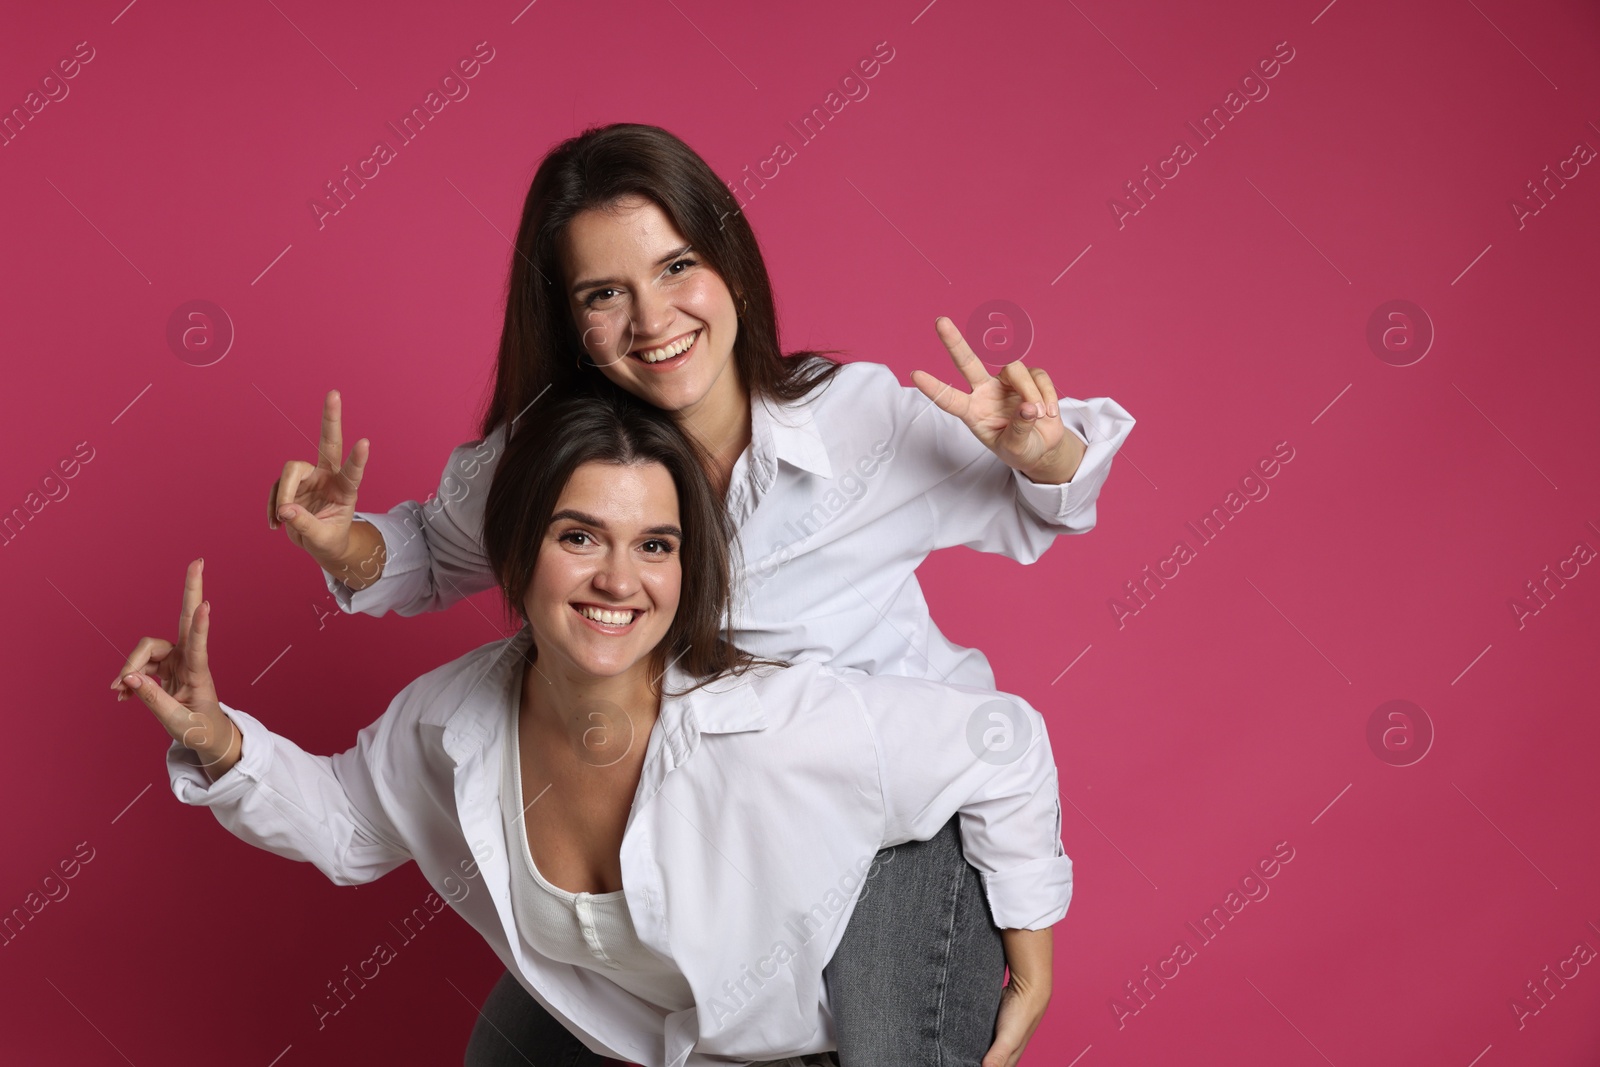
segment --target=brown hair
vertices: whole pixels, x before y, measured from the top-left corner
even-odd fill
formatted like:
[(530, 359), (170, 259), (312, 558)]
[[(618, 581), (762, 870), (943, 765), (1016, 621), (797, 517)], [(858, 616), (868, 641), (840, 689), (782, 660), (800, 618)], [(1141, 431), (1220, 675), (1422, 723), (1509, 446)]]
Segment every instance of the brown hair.
[(586, 210), (607, 208), (623, 197), (640, 196), (654, 202), (728, 286), (740, 311), (733, 356), (741, 381), (753, 396), (795, 401), (831, 378), (841, 365), (826, 351), (798, 351), (786, 357), (780, 348), (776, 313), (768, 275), (754, 234), (732, 193), (698, 154), (676, 136), (654, 125), (620, 123), (590, 128), (560, 143), (541, 161), (526, 196), (511, 263), (493, 393), (480, 425), (485, 438), (506, 419), (513, 419), (548, 391), (554, 399), (574, 394), (583, 386), (617, 389), (597, 368), (579, 358), (584, 351), (570, 311), (560, 253), (562, 241), (571, 219)]
[(616, 389), (566, 398), (541, 411), (538, 418), (515, 419), (485, 500), (484, 548), (508, 608), (527, 623), (523, 602), (560, 495), (576, 469), (587, 461), (624, 465), (659, 463), (667, 469), (676, 487), (682, 538), (679, 550), (682, 584), (678, 607), (667, 633), (651, 655), (651, 675), (658, 682), (672, 663), (703, 682), (758, 662), (734, 645), (724, 623), (731, 587), (731, 525), (725, 509), (708, 479), (703, 449), (664, 412)]

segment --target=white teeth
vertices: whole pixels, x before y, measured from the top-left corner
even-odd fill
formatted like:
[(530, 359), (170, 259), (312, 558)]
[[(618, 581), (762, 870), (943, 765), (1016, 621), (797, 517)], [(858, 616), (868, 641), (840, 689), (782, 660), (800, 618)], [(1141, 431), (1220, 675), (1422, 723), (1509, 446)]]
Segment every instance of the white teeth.
[(577, 609), (583, 616), (597, 622), (608, 625), (626, 625), (634, 619), (634, 613), (630, 610), (624, 610), (616, 611), (587, 606), (582, 606)]
[(682, 353), (692, 346), (698, 336), (699, 330), (672, 344), (655, 349), (647, 350), (639, 353), (641, 359), (648, 363), (656, 363), (673, 357)]

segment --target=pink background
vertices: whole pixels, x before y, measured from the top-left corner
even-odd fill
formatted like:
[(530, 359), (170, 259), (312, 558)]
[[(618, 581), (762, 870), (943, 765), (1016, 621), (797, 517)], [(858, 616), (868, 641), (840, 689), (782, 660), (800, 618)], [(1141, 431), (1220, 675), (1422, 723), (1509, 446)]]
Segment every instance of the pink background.
[[(347, 441), (373, 440), (363, 508), (429, 495), (450, 447), (470, 438), (492, 367), (511, 234), (534, 166), (550, 145), (594, 122), (650, 121), (679, 133), (728, 179), (787, 140), (797, 155), (748, 204), (781, 300), (786, 347), (834, 346), (898, 370), (949, 368), (931, 322), (1003, 298), (1021, 307), (1035, 335), (1027, 356), (1075, 397), (1112, 395), (1140, 420), (1101, 498), (1099, 526), (1029, 568), (956, 550), (923, 568), (935, 614), (952, 638), (984, 647), (1007, 687), (1046, 712), (1058, 756), (1076, 900), (1058, 931), (1055, 1000), (1024, 1061), (1036, 1064), (1582, 1064), (1600, 1053), (1600, 968), (1590, 963), (1520, 1022), (1511, 1000), (1600, 934), (1595, 702), (1600, 567), (1585, 565), (1520, 624), (1510, 602), (1582, 543), (1599, 549), (1594, 310), (1600, 166), (1586, 165), (1521, 225), (1511, 202), (1582, 143), (1600, 148), (1600, 14), (1587, 3), (1226, 4), (725, 3), (330, 5), (288, 0), (237, 6), (14, 5), (0, 43), (0, 104), (9, 112), (84, 39), (95, 55), (0, 153), (6, 256), (3, 314), (10, 395), (0, 509), (20, 508), (81, 441), (93, 457), (0, 550), (12, 664), (0, 780), (5, 813), (0, 910), (18, 908), (83, 841), (93, 857), (0, 953), (1, 1060), (67, 1064), (457, 1062), (498, 960), (451, 911), (404, 944), (393, 927), (428, 891), (413, 865), (355, 890), (245, 845), (170, 795), (161, 759), (168, 740), (147, 712), (104, 688), (140, 635), (173, 636), (185, 562), (205, 554), (218, 690), (314, 752), (341, 751), (409, 679), (499, 635), (491, 597), (427, 618), (334, 615), (317, 568), (264, 520), (268, 489), (286, 459), (312, 459), (323, 391), (344, 391)], [(495, 59), (321, 230), (308, 202), (483, 40)], [(196, 368), (167, 345), (168, 316), (192, 298), (219, 304), (238, 333), (223, 360)], [(1420, 306), (1437, 335), (1421, 361), (1394, 367), (1367, 345), (1368, 318), (1395, 298)], [(1213, 543), (1200, 547), (1188, 529), (1282, 441), (1295, 455)], [(1209, 945), (1187, 930), (1282, 841), (1295, 856)], [(883, 41), (895, 55), (811, 144), (789, 129)], [(1282, 41), (1294, 55), (1210, 145), (1188, 131)], [(400, 956), (319, 1031), (310, 1004), (382, 939)], [(1183, 137), (1198, 155), (1120, 227), (1108, 202)], [(1368, 720), (1388, 700), (1412, 701), (1435, 735), (1423, 759), (1405, 767), (1405, 729), (1369, 745)], [(1197, 555), (1121, 623), (1109, 603), (1183, 538)], [(1197, 956), (1141, 1003), (1125, 988), (1183, 937)]]

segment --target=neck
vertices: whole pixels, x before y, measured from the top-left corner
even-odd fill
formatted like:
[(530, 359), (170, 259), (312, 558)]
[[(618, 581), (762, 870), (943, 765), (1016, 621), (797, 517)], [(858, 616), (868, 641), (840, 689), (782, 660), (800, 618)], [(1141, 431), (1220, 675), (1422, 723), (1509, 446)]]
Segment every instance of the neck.
[(540, 657), (524, 664), (522, 688), (523, 713), (562, 728), (575, 744), (593, 748), (615, 738), (615, 731), (632, 732), (632, 736), (647, 737), (659, 713), (660, 698), (646, 658), (618, 676), (594, 676), (569, 664), (556, 663), (554, 657)]
[(751, 441), (751, 397), (740, 380), (735, 362), (730, 358), (723, 373), (701, 401), (694, 406), (678, 410), (673, 416), (682, 428), (710, 454), (712, 467), (708, 472), (719, 493), (726, 494), (734, 465)]

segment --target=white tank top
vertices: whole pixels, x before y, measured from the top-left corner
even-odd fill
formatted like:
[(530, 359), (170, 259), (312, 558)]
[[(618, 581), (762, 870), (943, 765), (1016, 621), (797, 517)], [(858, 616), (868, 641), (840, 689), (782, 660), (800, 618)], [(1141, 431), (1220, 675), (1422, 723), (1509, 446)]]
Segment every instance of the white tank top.
[[(644, 945), (638, 938), (625, 902), (625, 890), (599, 894), (569, 892), (548, 882), (538, 871), (529, 848), (524, 817), (530, 801), (522, 798), (518, 733), (520, 691), (513, 695), (502, 773), (502, 808), (511, 872), (511, 899), (516, 928), (527, 946), (551, 959), (593, 970), (665, 1014), (693, 1007), (692, 990), (675, 965)], [(762, 1061), (750, 1067), (839, 1067), (832, 1051), (779, 1060)]]
[(501, 799), (511, 872), (511, 898), (515, 924), (526, 945), (548, 958), (595, 971), (666, 1014), (691, 1007), (695, 1003), (689, 985), (675, 965), (639, 941), (622, 890), (598, 894), (566, 891), (548, 882), (538, 871), (529, 848), (524, 814), (533, 798), (522, 798), (518, 733), (520, 695), (513, 699), (502, 771)]

